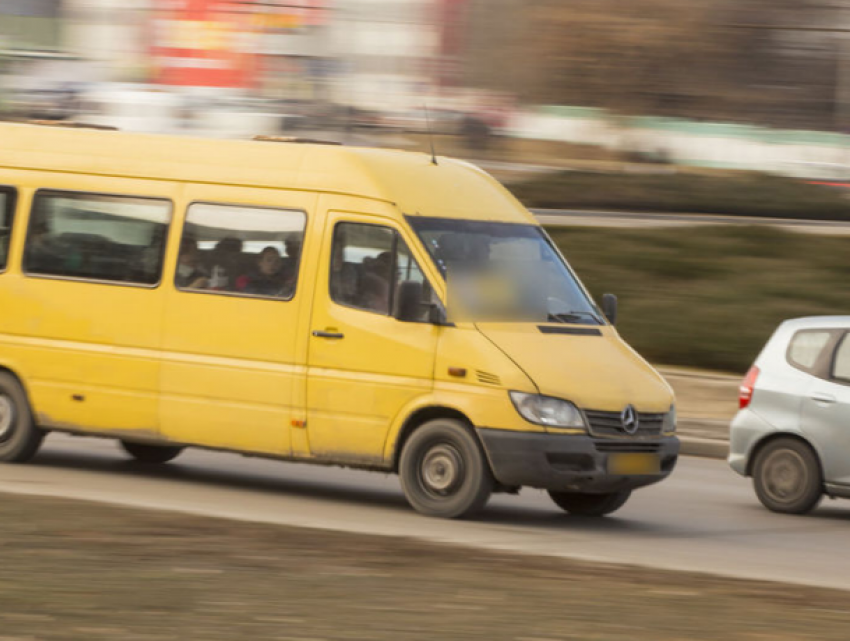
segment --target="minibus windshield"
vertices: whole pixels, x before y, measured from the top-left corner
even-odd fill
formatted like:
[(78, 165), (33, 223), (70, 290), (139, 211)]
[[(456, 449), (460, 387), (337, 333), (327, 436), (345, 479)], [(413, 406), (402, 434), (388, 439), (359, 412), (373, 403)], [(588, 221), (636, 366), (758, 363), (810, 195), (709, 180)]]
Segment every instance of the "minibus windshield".
[(602, 324), (601, 315), (541, 228), (533, 225), (409, 216), (408, 221), (427, 249), (432, 259), (446, 280), (449, 292), (448, 309), (451, 319), (500, 322), (513, 321), (549, 322), (598, 325)]

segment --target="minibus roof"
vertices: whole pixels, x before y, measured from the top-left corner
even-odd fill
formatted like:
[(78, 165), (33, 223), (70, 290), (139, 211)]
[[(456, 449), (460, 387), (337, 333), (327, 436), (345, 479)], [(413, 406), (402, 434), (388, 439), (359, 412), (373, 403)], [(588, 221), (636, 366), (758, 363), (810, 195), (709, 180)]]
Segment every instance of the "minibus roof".
[(297, 143), (221, 140), (3, 123), (0, 127), (0, 167), (161, 180), (303, 190), (357, 196), (395, 203), (405, 215), (461, 218), (535, 224), (535, 219), (502, 185), (474, 165), (440, 156), (434, 166), (430, 155), (403, 151)]

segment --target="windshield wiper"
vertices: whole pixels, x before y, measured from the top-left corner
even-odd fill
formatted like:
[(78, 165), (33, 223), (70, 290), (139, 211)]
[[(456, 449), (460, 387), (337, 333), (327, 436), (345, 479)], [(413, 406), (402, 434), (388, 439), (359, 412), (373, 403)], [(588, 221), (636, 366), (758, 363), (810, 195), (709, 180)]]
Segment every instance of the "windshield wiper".
[(548, 319), (551, 321), (566, 323), (576, 322), (588, 317), (593, 319), (597, 324), (601, 325), (605, 324), (597, 315), (592, 312), (584, 311), (570, 311), (570, 312), (554, 314), (549, 312)]

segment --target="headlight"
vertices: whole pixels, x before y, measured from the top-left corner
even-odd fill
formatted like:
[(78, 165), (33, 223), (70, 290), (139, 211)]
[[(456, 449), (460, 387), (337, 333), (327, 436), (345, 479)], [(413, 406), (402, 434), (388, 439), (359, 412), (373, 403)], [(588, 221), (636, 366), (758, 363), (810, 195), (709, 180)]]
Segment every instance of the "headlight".
[(677, 416), (676, 411), (675, 405), (671, 405), (670, 410), (664, 416), (662, 427), (662, 433), (671, 433), (676, 431)]
[(584, 419), (576, 406), (565, 400), (540, 395), (511, 391), (510, 396), (513, 403), (520, 415), (529, 422), (546, 426), (565, 428), (574, 428), (585, 429)]

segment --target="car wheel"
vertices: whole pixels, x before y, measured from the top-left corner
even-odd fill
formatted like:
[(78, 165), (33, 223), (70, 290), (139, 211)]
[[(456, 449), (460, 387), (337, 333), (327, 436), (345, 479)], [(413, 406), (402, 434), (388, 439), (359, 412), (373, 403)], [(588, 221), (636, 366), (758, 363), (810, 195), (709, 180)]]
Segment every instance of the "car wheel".
[(121, 441), (121, 447), (137, 461), (149, 464), (162, 464), (170, 461), (177, 457), (183, 451), (184, 447), (170, 446), (164, 446)]
[(436, 419), (423, 424), (410, 436), (403, 448), (399, 465), (399, 475), (403, 491), (410, 505), (422, 514), (446, 518), (458, 518), (468, 516), (482, 509), (493, 491), (494, 481), (484, 454), (476, 436), (460, 421), (448, 419)]
[(622, 507), (631, 495), (631, 490), (623, 490), (618, 492), (598, 494), (581, 493), (550, 491), (548, 492), (553, 501), (560, 507), (567, 512), (575, 515), (601, 517), (612, 513)]
[(809, 446), (795, 439), (784, 438), (773, 441), (759, 451), (754, 463), (753, 474), (755, 492), (761, 503), (771, 511), (792, 514), (804, 514), (815, 508), (823, 496), (822, 475), (817, 457)]
[(0, 372), (0, 462), (23, 463), (33, 458), (37, 452), (45, 436), (45, 432), (37, 427), (34, 423), (29, 403), (25, 392), (18, 380), (10, 374), (5, 372)]

